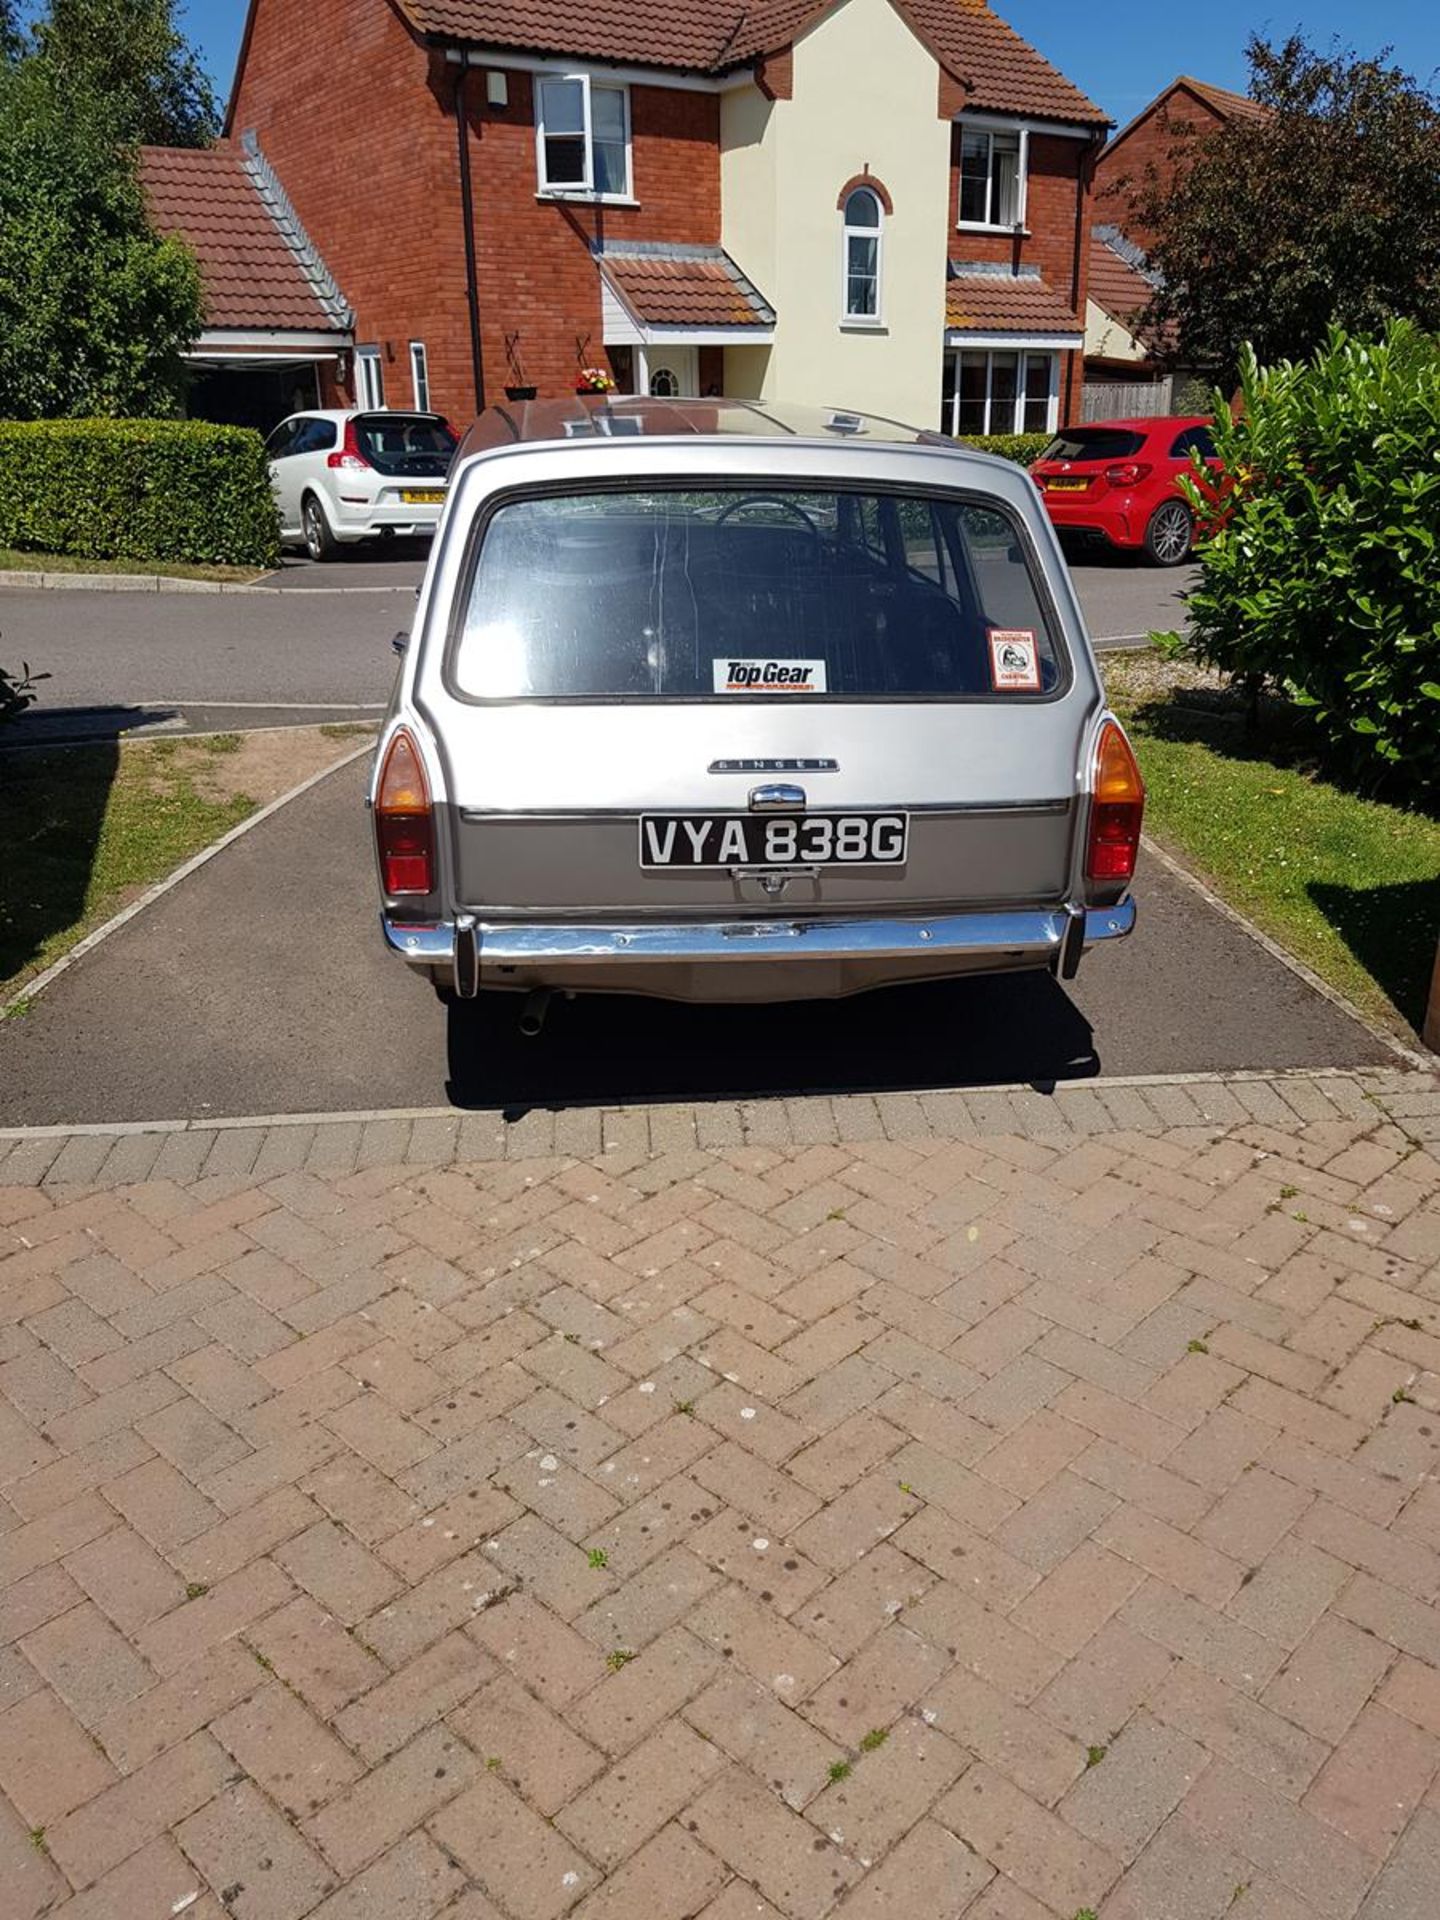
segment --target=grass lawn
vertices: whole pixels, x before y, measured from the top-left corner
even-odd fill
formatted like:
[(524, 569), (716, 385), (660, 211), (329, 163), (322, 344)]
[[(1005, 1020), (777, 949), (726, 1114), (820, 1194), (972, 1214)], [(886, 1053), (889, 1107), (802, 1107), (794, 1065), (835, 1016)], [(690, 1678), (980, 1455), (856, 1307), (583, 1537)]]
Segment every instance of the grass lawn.
[(112, 559), (95, 559), (71, 555), (56, 555), (17, 550), (0, 546), (0, 571), (18, 570), (27, 572), (101, 574), (175, 578), (235, 584), (249, 584), (263, 577), (261, 570), (245, 567)]
[(1147, 831), (1250, 919), (1378, 1022), (1411, 1040), (1421, 1021), (1440, 928), (1440, 816), (1368, 799), (1322, 776), (1301, 715), (1278, 704), (1263, 714), (1259, 731), (1249, 731), (1241, 704), (1204, 670), (1149, 654), (1107, 655), (1102, 663), (1111, 700), (1132, 734), (1148, 787)]

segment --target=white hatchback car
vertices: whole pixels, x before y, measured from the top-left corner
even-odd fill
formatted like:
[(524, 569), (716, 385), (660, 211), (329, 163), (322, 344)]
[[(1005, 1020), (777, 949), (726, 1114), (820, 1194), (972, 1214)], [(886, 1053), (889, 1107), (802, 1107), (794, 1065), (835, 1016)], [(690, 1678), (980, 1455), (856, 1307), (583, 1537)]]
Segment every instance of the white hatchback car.
[(379, 538), (432, 536), (447, 497), (449, 466), (457, 443), (455, 433), (440, 415), (416, 412), (317, 410), (293, 415), (276, 428), (266, 443), (284, 543), (303, 543), (312, 560), (333, 559), (339, 547)]

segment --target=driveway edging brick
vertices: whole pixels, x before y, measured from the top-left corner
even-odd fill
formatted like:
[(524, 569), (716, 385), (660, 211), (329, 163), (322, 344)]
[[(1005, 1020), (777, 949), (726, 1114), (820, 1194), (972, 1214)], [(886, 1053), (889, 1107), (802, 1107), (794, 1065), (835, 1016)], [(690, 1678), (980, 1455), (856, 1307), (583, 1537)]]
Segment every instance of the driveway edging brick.
[[(1187, 1126), (1219, 1136), (1238, 1125), (1267, 1124), (1286, 1130), (1318, 1119), (1390, 1121), (1420, 1146), (1440, 1145), (1440, 1075), (1417, 1067), (1111, 1077), (1061, 1084), (1044, 1093), (1025, 1083), (891, 1095), (820, 1096), (750, 1103), (737, 1101), (527, 1110), (518, 1116), (441, 1107), (0, 1129), (0, 1186), (68, 1184), (100, 1187), (134, 1182), (149, 1141), (157, 1143), (148, 1163), (193, 1178), (203, 1168), (235, 1178), (268, 1161), (334, 1172), (375, 1164), (431, 1166), (583, 1153), (592, 1132), (612, 1151), (619, 1145), (657, 1153), (683, 1148), (755, 1145), (784, 1148), (843, 1140), (911, 1140), (1005, 1136), (1050, 1141), (1112, 1131), (1163, 1133)], [(284, 1139), (298, 1130), (309, 1135), (302, 1154)]]

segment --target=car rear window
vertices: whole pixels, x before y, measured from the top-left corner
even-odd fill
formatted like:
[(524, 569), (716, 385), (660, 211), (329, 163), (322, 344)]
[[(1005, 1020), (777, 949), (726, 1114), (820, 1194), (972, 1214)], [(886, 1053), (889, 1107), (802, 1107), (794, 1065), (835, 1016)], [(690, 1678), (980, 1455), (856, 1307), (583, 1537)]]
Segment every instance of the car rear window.
[(1110, 461), (1128, 459), (1140, 451), (1145, 441), (1144, 434), (1128, 429), (1097, 427), (1092, 428), (1076, 427), (1062, 432), (1050, 443), (1041, 458), (1045, 460), (1081, 460)]
[(355, 421), (356, 438), (363, 455), (379, 472), (389, 475), (445, 475), (458, 440), (446, 422), (438, 417), (387, 412), (360, 416)]
[(451, 683), (461, 695), (479, 699), (649, 697), (676, 700), (799, 697), (888, 699), (1043, 696), (1061, 684), (1062, 660), (1019, 530), (1001, 507), (960, 497), (775, 487), (759, 482), (747, 487), (573, 493), (522, 498), (497, 507), (485, 526), (451, 660)]

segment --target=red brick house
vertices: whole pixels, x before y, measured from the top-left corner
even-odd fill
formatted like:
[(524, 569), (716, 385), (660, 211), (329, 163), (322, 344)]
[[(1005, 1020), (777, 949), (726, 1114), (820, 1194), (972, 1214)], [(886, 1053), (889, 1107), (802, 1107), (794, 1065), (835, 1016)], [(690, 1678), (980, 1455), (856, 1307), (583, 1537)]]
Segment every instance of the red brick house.
[(1094, 220), (1090, 233), (1085, 362), (1086, 418), (1103, 418), (1126, 412), (1165, 412), (1189, 402), (1182, 393), (1177, 399), (1177, 377), (1166, 369), (1163, 343), (1147, 336), (1139, 321), (1154, 289), (1145, 257), (1154, 237), (1137, 211), (1137, 188), (1152, 176), (1165, 185), (1182, 164), (1186, 143), (1236, 121), (1262, 117), (1267, 110), (1256, 100), (1180, 75), (1114, 136), (1100, 157), (1095, 170)]
[(144, 174), (156, 222), (196, 246), (210, 302), (210, 325), (195, 354), (211, 373), (200, 399), (235, 412), (246, 351), (270, 387), (307, 383), (328, 403), (431, 405), (461, 419), (513, 389), (567, 393), (586, 367), (603, 367), (623, 390), (784, 398), (863, 408), (960, 433), (1047, 430), (1079, 413), (1094, 168), (1109, 124), (1103, 113), (979, 0), (600, 0), (252, 0), (223, 140), (212, 155), (145, 154)]

